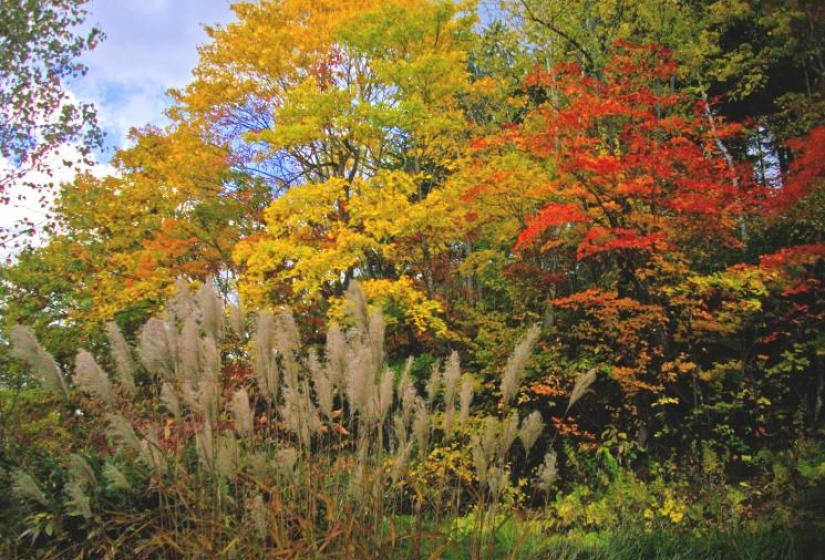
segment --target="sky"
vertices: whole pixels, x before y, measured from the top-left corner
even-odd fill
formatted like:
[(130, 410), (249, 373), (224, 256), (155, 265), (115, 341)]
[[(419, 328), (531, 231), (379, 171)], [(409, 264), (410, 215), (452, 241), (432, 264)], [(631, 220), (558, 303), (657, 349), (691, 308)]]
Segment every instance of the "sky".
[[(75, 100), (94, 103), (98, 111), (99, 122), (106, 133), (106, 148), (96, 155), (99, 164), (91, 171), (99, 176), (114, 171), (108, 164), (115, 148), (126, 145), (129, 129), (149, 124), (164, 125), (163, 111), (169, 104), (166, 90), (185, 86), (191, 80), (191, 72), (198, 60), (198, 46), (209, 41), (202, 24), (225, 24), (233, 19), (228, 0), (91, 0), (86, 24), (101, 27), (107, 38), (93, 51), (84, 55), (81, 59), (88, 68), (86, 75), (66, 85), (66, 90)], [(44, 223), (47, 212), (38, 204), (37, 196), (24, 187), (12, 187), (11, 192), (13, 203), (0, 206), (0, 225), (13, 228), (18, 219), (27, 218), (37, 224)], [(70, 146), (64, 146), (54, 157), (55, 180), (69, 182), (74, 175), (59, 164), (62, 158), (77, 152)], [(14, 255), (14, 250), (0, 248), (0, 263)], [(0, 160), (0, 170), (9, 163)], [(40, 178), (33, 174), (29, 179), (36, 181)]]
[(108, 154), (103, 154), (104, 158), (111, 155), (111, 148), (122, 145), (130, 128), (150, 124), (163, 124), (163, 109), (170, 103), (165, 92), (170, 88), (182, 87), (190, 81), (192, 68), (196, 65), (198, 58), (197, 46), (209, 41), (202, 24), (224, 24), (233, 19), (228, 0), (93, 0), (88, 4), (89, 14), (87, 22), (102, 28), (107, 38), (94, 50), (82, 59), (89, 69), (88, 74), (68, 87), (79, 100), (94, 102), (97, 107), (101, 123), (107, 135)]

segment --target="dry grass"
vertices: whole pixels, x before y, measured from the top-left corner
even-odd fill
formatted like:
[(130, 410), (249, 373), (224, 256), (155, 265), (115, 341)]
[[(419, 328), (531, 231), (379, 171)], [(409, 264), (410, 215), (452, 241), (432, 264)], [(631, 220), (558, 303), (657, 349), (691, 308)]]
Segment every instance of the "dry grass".
[[(353, 328), (345, 332), (337, 324), (330, 327), (323, 357), (302, 344), (292, 316), (261, 311), (250, 321), (237, 307), (227, 312), (209, 284), (193, 295), (183, 288), (172, 301), (165, 316), (151, 319), (141, 331), (137, 353), (147, 373), (141, 384), (131, 349), (114, 326), (107, 328), (117, 374), (113, 382), (87, 351), (78, 355), (75, 384), (97, 402), (100, 430), (108, 434), (110, 448), (94, 450), (98, 472), (79, 455), (71, 460), (62, 500), (68, 514), (84, 520), (88, 538), (79, 547), (87, 555), (129, 554), (141, 558), (249, 558), (264, 555), (289, 558), (356, 558), (419, 557), (462, 545), (470, 558), (484, 558), (493, 542), (501, 514), (514, 491), (510, 474), (516, 439), (528, 452), (545, 428), (537, 411), (523, 419), (508, 405), (516, 391), (537, 332), (533, 328), (518, 345), (503, 374), (502, 393), (505, 410), (500, 417), (475, 418), (471, 408), (474, 381), (461, 371), (458, 354), (450, 355), (443, 368), (435, 365), (423, 396), (410, 377), (410, 361), (399, 375), (388, 367), (384, 351), (384, 323), (380, 313), (369, 308), (355, 282), (347, 293)], [(467, 451), (467, 470), (443, 469), (439, 476), (422, 476), (438, 447), (451, 440)], [(25, 353), (53, 381), (61, 372), (27, 332), (17, 331)], [(15, 474), (17, 492), (36, 508), (49, 502), (34, 479), (21, 472)], [(469, 513), (474, 522), (468, 541), (431, 527)], [(548, 455), (537, 482), (548, 488), (555, 478), (555, 455)], [(227, 376), (229, 369), (243, 374)]]

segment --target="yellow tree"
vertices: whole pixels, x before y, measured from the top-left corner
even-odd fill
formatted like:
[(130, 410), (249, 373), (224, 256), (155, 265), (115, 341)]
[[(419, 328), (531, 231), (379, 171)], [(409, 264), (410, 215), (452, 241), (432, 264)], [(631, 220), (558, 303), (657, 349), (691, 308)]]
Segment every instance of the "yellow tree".
[(235, 5), (238, 22), (212, 32), (214, 43), (205, 49), (194, 83), (178, 94), (174, 117), (184, 119), (227, 146), (237, 167), (266, 178), (277, 197), (265, 214), (266, 230), (243, 241), (234, 253), (243, 275), (240, 287), (244, 297), (254, 303), (280, 303), (314, 310), (323, 299), (340, 296), (351, 278), (359, 277), (369, 298), (398, 309), (397, 317), (420, 331), (444, 332), (434, 291), (432, 226), (422, 204), (440, 188), (464, 152), (473, 127), (464, 110), (469, 100), (491, 94), (490, 80), (474, 84), (468, 71), (468, 53), (473, 44), (474, 5), (440, 0), (351, 1), (307, 4), (287, 1)]
[[(232, 272), (231, 251), (239, 238), (251, 232), (263, 206), (254, 183), (230, 170), (225, 149), (205, 143), (186, 126), (179, 126), (166, 131), (149, 128), (133, 133), (134, 147), (117, 152), (113, 161), (116, 173), (102, 178), (84, 175), (63, 187), (54, 207), (60, 233), (51, 238), (47, 247), (31, 256), (68, 282), (75, 294), (66, 318), (96, 324), (131, 311), (140, 310), (135, 320), (165, 300), (176, 278), (202, 279)], [(26, 285), (26, 274), (16, 274), (17, 284)]]

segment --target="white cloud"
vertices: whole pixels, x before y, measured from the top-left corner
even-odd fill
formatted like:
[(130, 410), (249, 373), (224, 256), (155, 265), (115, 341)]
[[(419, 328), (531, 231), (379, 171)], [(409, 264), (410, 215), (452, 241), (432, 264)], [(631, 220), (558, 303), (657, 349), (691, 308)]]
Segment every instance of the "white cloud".
[[(68, 145), (62, 147), (50, 155), (44, 162), (51, 170), (51, 176), (41, 172), (30, 172), (19, 183), (11, 185), (7, 192), (10, 198), (9, 204), (0, 204), (0, 226), (14, 233), (23, 233), (18, 239), (30, 245), (41, 245), (46, 239), (38, 229), (33, 237), (23, 232), (22, 224), (29, 222), (39, 228), (46, 224), (56, 195), (60, 185), (73, 181), (77, 172), (89, 172), (98, 177), (114, 174), (116, 170), (110, 165), (105, 163), (97, 163), (77, 169), (64, 166), (62, 161), (80, 161), (80, 153), (77, 146)], [(5, 247), (0, 246), (0, 263), (13, 257), (17, 250), (13, 243)], [(28, 182), (43, 185), (51, 183), (55, 187), (37, 191), (23, 183)], [(11, 169), (11, 163), (0, 157), (0, 176)]]
[(233, 17), (227, 0), (93, 0), (89, 5), (88, 23), (98, 25), (108, 37), (93, 51), (84, 57), (89, 73), (70, 87), (80, 99), (94, 102), (98, 109), (102, 125), (109, 133), (108, 144), (118, 146), (124, 143), (129, 128), (164, 123), (162, 112), (168, 105), (166, 90), (183, 86), (191, 80), (191, 72), (198, 60), (197, 47), (209, 40), (202, 24), (226, 23)]

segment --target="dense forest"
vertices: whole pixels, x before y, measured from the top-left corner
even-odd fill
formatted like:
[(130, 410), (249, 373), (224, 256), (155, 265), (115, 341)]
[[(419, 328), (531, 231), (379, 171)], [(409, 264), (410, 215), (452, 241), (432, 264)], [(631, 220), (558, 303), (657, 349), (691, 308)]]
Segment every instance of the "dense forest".
[[(4, 558), (332, 558), (455, 559), (823, 558), (825, 540), (825, 4), (820, 0), (504, 0), (500, 3), (444, 0), (254, 0), (235, 3), (232, 23), (211, 27), (188, 86), (171, 91), (166, 125), (139, 128), (113, 156), (109, 175), (78, 172), (70, 183), (25, 185), (47, 199), (51, 219), (45, 227), (0, 230), (11, 256), (0, 267), (0, 555)], [(85, 0), (0, 0), (0, 138), (4, 160), (15, 163), (0, 179), (0, 204), (50, 148), (74, 142), (88, 159), (101, 141), (92, 106), (69, 106), (60, 85), (84, 72), (77, 59), (103, 39), (98, 29), (81, 33)]]

